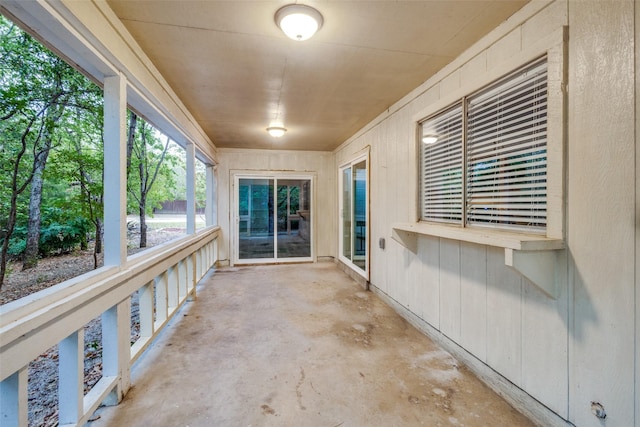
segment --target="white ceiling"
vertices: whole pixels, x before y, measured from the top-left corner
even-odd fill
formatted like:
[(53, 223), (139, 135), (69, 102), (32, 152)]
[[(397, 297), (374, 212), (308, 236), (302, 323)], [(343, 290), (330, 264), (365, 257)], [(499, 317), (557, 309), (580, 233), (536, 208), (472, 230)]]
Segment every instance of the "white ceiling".
[[(332, 150), (394, 103), (431, 76), (524, 5), (528, 0), (503, 0), (347, 1), (304, 1), (322, 12), (325, 24), (311, 40), (300, 42), (288, 39), (274, 23), (274, 13), (290, 1), (146, 0), (106, 0), (111, 7), (175, 91), (217, 147), (311, 150)], [(283, 122), (288, 131), (283, 138), (275, 139), (266, 134), (266, 127), (276, 119)]]

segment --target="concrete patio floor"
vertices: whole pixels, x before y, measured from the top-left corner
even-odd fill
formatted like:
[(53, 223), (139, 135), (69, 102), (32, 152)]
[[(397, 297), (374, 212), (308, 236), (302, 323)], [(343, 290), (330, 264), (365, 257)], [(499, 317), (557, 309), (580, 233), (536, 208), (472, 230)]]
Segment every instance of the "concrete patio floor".
[(531, 422), (512, 408), (453, 358), (410, 325), (372, 293), (364, 291), (332, 263), (224, 268), (205, 278), (198, 290), (198, 300), (189, 302), (174, 322), (134, 365), (131, 389), (119, 406), (98, 409), (90, 426), (345, 426), (534, 426)]

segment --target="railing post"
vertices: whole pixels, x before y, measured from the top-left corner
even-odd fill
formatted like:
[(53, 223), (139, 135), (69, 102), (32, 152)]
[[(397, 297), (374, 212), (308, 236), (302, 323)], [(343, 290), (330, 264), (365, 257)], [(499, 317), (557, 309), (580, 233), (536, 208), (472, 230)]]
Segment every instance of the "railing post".
[(177, 264), (169, 268), (167, 272), (168, 278), (168, 309), (170, 314), (175, 310), (178, 305), (179, 299), (178, 291), (179, 285), (178, 268)]
[(188, 292), (187, 273), (187, 263), (186, 258), (178, 262), (178, 277), (179, 299), (179, 303), (183, 301), (186, 297)]
[(211, 261), (211, 266), (214, 266), (219, 260), (219, 259), (218, 238), (216, 237), (213, 242), (213, 251), (212, 256), (213, 254), (213, 258)]
[(152, 281), (141, 287), (139, 295), (139, 307), (140, 329), (140, 338), (149, 338), (153, 335), (154, 327), (154, 282)]
[(60, 342), (58, 346), (59, 356), (59, 371), (58, 386), (59, 408), (59, 425), (71, 424), (75, 425), (83, 414), (84, 380), (84, 329), (79, 329)]
[(195, 267), (196, 269), (196, 256), (197, 252), (190, 255), (186, 258), (186, 264), (187, 286), (187, 294), (192, 293), (192, 298), (196, 298), (195, 290), (196, 280)]
[(156, 317), (155, 321), (156, 325), (155, 328), (156, 330), (160, 328), (160, 325), (164, 324), (168, 316), (168, 273), (164, 272), (158, 276), (154, 279), (155, 284), (156, 302)]
[(0, 424), (4, 427), (20, 427), (27, 426), (28, 414), (28, 396), (27, 389), (28, 381), (27, 368), (26, 366), (5, 379), (0, 384)]
[(103, 365), (103, 377), (118, 377), (116, 388), (110, 393), (104, 403), (107, 405), (115, 405), (119, 403), (130, 387), (130, 367), (131, 353), (130, 349), (131, 325), (131, 299), (128, 298), (106, 311), (102, 315)]

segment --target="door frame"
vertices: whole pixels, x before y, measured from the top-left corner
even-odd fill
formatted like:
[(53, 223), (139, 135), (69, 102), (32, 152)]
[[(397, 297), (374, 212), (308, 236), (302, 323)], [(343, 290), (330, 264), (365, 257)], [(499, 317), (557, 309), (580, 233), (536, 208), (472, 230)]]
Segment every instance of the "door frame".
[[(230, 265), (281, 264), (285, 263), (316, 262), (315, 238), (316, 228), (316, 222), (315, 218), (317, 213), (315, 187), (316, 174), (307, 172), (293, 172), (258, 170), (230, 170), (230, 192), (231, 196), (230, 211), (231, 255)], [(283, 258), (277, 258), (277, 226), (276, 215), (274, 215), (274, 258), (265, 258), (239, 259), (239, 179), (274, 179), (274, 192), (277, 191), (277, 180), (310, 180), (310, 189), (309, 194), (310, 200), (310, 257)], [(274, 214), (277, 214), (277, 203), (274, 203)]]
[[(337, 170), (338, 176), (338, 260), (368, 281), (370, 276), (370, 250), (371, 246), (370, 241), (371, 230), (370, 213), (370, 195), (371, 191), (370, 186), (370, 159), (369, 150), (357, 154), (350, 160), (339, 165)], [(347, 258), (343, 255), (344, 251), (343, 237), (344, 233), (343, 210), (343, 201), (342, 192), (344, 184), (342, 171), (347, 167), (351, 167), (363, 161), (365, 162), (366, 174), (366, 199), (365, 203), (366, 207), (365, 260), (365, 269), (364, 271), (351, 260)], [(353, 258), (353, 237), (351, 240), (352, 244), (351, 253)], [(353, 197), (351, 198), (352, 206), (351, 212), (353, 217)], [(354, 231), (353, 226), (354, 222), (352, 218), (352, 234)]]

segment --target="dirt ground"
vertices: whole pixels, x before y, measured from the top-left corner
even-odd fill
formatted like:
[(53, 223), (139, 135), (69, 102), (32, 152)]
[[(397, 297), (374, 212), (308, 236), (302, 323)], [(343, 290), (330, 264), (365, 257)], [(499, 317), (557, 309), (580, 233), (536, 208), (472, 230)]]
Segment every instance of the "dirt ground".
[[(0, 305), (5, 304), (56, 284), (90, 271), (94, 269), (93, 248), (84, 251), (78, 250), (72, 253), (40, 259), (37, 268), (23, 271), (21, 261), (15, 261), (8, 264), (8, 274), (0, 294)], [(181, 229), (172, 228), (168, 229), (148, 230), (147, 241), (147, 249), (159, 244), (178, 237), (184, 235), (185, 231)], [(128, 255), (144, 250), (136, 247), (139, 240), (139, 233), (131, 232), (128, 237)], [(98, 254), (98, 266), (103, 266), (103, 254)]]
[[(0, 292), (0, 306), (90, 271), (94, 269), (93, 249), (41, 259), (35, 269), (23, 271), (21, 262), (13, 262), (9, 264), (9, 273)], [(58, 361), (58, 348), (54, 346), (44, 352), (35, 360), (29, 364), (28, 383), (28, 400), (29, 426), (45, 427), (58, 425), (57, 407), (58, 389), (57, 379)], [(84, 330), (85, 352), (85, 394), (101, 378), (102, 372), (101, 357), (102, 353), (100, 320), (98, 317), (86, 325)], [(184, 235), (185, 229), (166, 229), (148, 230), (146, 249)], [(139, 324), (137, 317), (137, 299), (135, 293), (132, 297), (132, 343), (138, 338)], [(139, 233), (130, 232), (128, 238), (128, 255), (144, 250), (136, 247), (139, 241)], [(103, 265), (103, 254), (98, 257), (98, 267)]]

